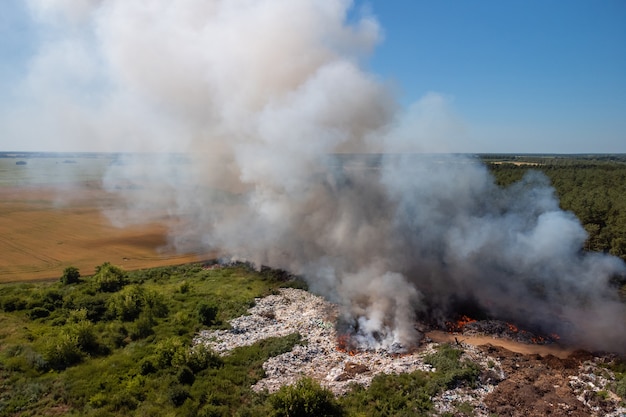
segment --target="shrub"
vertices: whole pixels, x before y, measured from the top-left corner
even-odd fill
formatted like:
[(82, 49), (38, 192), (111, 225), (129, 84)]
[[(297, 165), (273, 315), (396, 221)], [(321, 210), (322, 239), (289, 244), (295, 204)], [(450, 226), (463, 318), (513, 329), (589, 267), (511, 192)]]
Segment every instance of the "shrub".
[(93, 324), (88, 321), (82, 321), (68, 325), (66, 332), (73, 338), (75, 338), (77, 347), (84, 352), (93, 353), (97, 351), (99, 346)]
[(198, 308), (198, 314), (200, 322), (204, 325), (209, 326), (214, 324), (217, 316), (218, 308), (217, 306), (205, 303), (201, 303)]
[(179, 385), (175, 385), (170, 388), (168, 395), (169, 399), (176, 407), (180, 407), (184, 403), (186, 399), (190, 398), (191, 396), (188, 390), (183, 387)]
[(615, 388), (615, 393), (624, 400), (626, 401), (626, 375), (623, 375), (617, 382)]
[(464, 382), (468, 383), (472, 386), (476, 381), (480, 372), (479, 366), (470, 361), (459, 361), (463, 352), (448, 345), (442, 345), (437, 352), (426, 356), (424, 359), (425, 363), (429, 364), (436, 368), (437, 376), (437, 383), (448, 388), (452, 388)]
[(187, 349), (180, 338), (171, 337), (158, 343), (155, 349), (155, 352), (157, 361), (157, 365), (161, 370), (172, 366), (177, 366), (186, 363), (186, 355), (185, 350)]
[(278, 417), (294, 417), (341, 416), (343, 413), (332, 393), (309, 378), (304, 378), (292, 386), (282, 386), (279, 391), (269, 397), (269, 401), (272, 407), (273, 411), (272, 415)]
[(189, 350), (187, 360), (187, 366), (195, 373), (196, 373), (208, 368), (218, 368), (222, 366), (223, 362), (222, 358), (209, 347), (203, 344), (199, 344), (194, 346)]
[(112, 265), (108, 262), (106, 262), (96, 268), (96, 273), (93, 278), (99, 292), (115, 292), (120, 290), (127, 282), (127, 277), (125, 272), (120, 267)]
[[(342, 399), (342, 404), (349, 413), (358, 415), (363, 414), (381, 416), (401, 415), (426, 416), (432, 408), (431, 396), (436, 394), (438, 387), (431, 384), (433, 375), (428, 372), (416, 371), (409, 374), (390, 375), (386, 374), (380, 374), (374, 377), (369, 388), (366, 389), (358, 385)], [(377, 411), (371, 414), (372, 410)]]
[(195, 377), (193, 372), (188, 366), (185, 366), (181, 367), (177, 374), (177, 381), (184, 385), (191, 385), (195, 382)]
[(147, 314), (143, 314), (131, 325), (129, 335), (132, 340), (139, 340), (147, 337), (154, 334), (153, 328), (155, 323), (151, 315)]
[(103, 319), (103, 318), (107, 312), (107, 296), (104, 294), (97, 294), (93, 295), (85, 294), (76, 294), (65, 299), (63, 307), (67, 309), (82, 310), (86, 310), (86, 318), (93, 322), (97, 322)]
[(50, 311), (45, 308), (41, 307), (34, 307), (34, 308), (30, 310), (28, 314), (29, 318), (33, 319), (42, 318), (48, 317), (50, 315)]
[(157, 371), (157, 369), (153, 363), (150, 359), (146, 359), (141, 362), (140, 367), (140, 374), (145, 376), (153, 373)]
[(65, 268), (61, 277), (60, 280), (64, 285), (70, 285), (68, 284), (78, 283), (80, 280), (80, 274), (79, 269), (73, 266), (68, 266), (70, 267)]
[(18, 311), (23, 310), (27, 308), (28, 304), (27, 300), (21, 298), (17, 296), (12, 296), (6, 298), (2, 300), (2, 307), (4, 311), (9, 312)]
[(141, 285), (133, 285), (125, 288), (111, 297), (107, 303), (108, 313), (109, 316), (118, 318), (123, 321), (130, 321), (134, 320), (146, 311), (150, 316), (159, 317), (166, 317), (168, 312), (167, 306), (164, 300), (163, 296), (153, 291), (145, 290)]
[(82, 360), (82, 354), (78, 346), (78, 340), (76, 336), (64, 332), (50, 340), (47, 345), (43, 357), (52, 369), (62, 370), (79, 362)]

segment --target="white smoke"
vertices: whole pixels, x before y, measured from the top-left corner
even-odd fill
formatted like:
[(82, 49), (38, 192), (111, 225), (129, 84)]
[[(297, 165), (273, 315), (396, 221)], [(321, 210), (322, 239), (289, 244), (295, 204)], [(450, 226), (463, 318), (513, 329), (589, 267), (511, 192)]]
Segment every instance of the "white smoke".
[[(151, 156), (129, 157), (112, 166), (103, 181), (110, 190), (125, 197), (126, 205), (107, 214), (120, 226), (145, 220), (153, 207), (165, 207), (176, 221), (170, 233), (171, 244), (183, 251), (214, 248), (252, 261), (304, 274), (314, 289), (342, 303), (358, 344), (367, 348), (409, 346), (421, 338), (413, 324), (418, 313), (445, 314), (453, 300), (471, 299), (495, 315), (535, 327), (567, 331), (571, 341), (594, 348), (624, 349), (626, 334), (603, 331), (623, 319), (626, 313), (606, 284), (611, 274), (624, 273), (624, 264), (614, 257), (580, 252), (586, 234), (573, 214), (561, 211), (553, 191), (541, 175), (531, 175), (506, 190), (498, 188), (484, 166), (472, 158), (409, 154), (350, 157), (345, 152), (380, 153), (453, 151), (464, 129), (445, 96), (432, 92), (402, 113), (386, 85), (361, 67), (381, 37), (380, 25), (368, 14), (355, 18), (350, 0), (154, 0), (138, 2), (123, 0), (30, 0), (31, 10), (51, 36), (42, 46), (20, 91), (22, 99), (5, 125), (23, 140), (45, 134), (65, 143), (69, 150), (152, 151)], [(34, 112), (41, 116), (36, 124), (28, 122)]]

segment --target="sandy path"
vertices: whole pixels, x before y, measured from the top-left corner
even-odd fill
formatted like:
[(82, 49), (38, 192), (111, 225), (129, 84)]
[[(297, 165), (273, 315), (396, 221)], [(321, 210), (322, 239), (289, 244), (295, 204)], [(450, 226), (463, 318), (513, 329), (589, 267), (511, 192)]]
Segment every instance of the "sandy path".
[(499, 346), (513, 352), (525, 354), (538, 354), (544, 356), (550, 354), (565, 360), (573, 351), (557, 345), (551, 344), (552, 345), (529, 344), (522, 343), (506, 339), (495, 338), (488, 336), (468, 336), (459, 334), (449, 333), (441, 331), (430, 331), (425, 335), (437, 343), (448, 342), (455, 343), (457, 339), (459, 342), (466, 343), (476, 346), (483, 345), (489, 345)]

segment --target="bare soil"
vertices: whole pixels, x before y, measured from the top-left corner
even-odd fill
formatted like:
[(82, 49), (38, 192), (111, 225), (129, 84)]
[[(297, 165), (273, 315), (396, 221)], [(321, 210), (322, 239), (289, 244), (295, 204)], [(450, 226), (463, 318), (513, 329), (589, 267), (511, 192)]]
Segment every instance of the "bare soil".
[(570, 377), (577, 376), (584, 361), (593, 359), (592, 354), (581, 352), (574, 352), (567, 357), (563, 359), (550, 355), (525, 355), (495, 346), (484, 346), (485, 353), (497, 358), (503, 371), (507, 376), (506, 380), (500, 382), (492, 392), (485, 397), (484, 401), (491, 413), (500, 416), (520, 417), (561, 416), (584, 417), (592, 415), (607, 415), (615, 410), (616, 403), (606, 401), (603, 405), (601, 400), (590, 403), (581, 399), (570, 383)]
[(431, 339), (436, 342), (440, 343), (444, 342), (449, 343), (465, 343), (476, 346), (489, 345), (502, 347), (512, 352), (524, 354), (547, 355), (551, 355), (563, 359), (567, 358), (574, 350), (554, 344), (547, 345), (522, 343), (517, 341), (489, 336), (472, 336), (450, 333), (442, 331), (432, 331), (425, 334)]
[(71, 265), (80, 269), (82, 275), (92, 274), (96, 266), (108, 261), (129, 270), (193, 262), (215, 257), (214, 253), (194, 253), (180, 254), (168, 246), (167, 235), (168, 226), (173, 221), (163, 212), (146, 213), (146, 218), (152, 220), (144, 225), (121, 228), (114, 227), (103, 213), (103, 209), (115, 207), (119, 204), (116, 196), (103, 190), (96, 181), (63, 185), (34, 185), (0, 187), (0, 283), (51, 279), (60, 277), (64, 268)]

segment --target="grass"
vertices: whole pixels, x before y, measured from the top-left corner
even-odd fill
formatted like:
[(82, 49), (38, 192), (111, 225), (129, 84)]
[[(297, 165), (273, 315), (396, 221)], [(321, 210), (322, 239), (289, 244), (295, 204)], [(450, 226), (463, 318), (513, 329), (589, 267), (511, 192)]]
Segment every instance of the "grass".
[[(318, 414), (379, 416), (396, 415), (427, 415), (432, 408), (432, 397), (443, 390), (475, 382), (478, 372), (476, 365), (461, 360), (462, 352), (447, 345), (424, 359), (436, 368), (435, 372), (416, 372), (409, 374), (375, 376), (369, 389), (357, 386), (345, 396), (336, 399), (312, 380), (304, 380), (293, 388), (286, 388), (274, 394), (254, 393), (250, 387), (264, 376), (262, 364), (269, 358), (291, 350), (294, 345), (304, 343), (299, 334), (264, 339), (250, 346), (238, 347), (223, 358), (204, 346), (192, 347), (192, 337), (202, 328), (226, 328), (230, 319), (245, 313), (257, 297), (275, 293), (280, 286), (303, 287), (303, 283), (283, 272), (266, 269), (257, 272), (244, 264), (207, 270), (198, 264), (158, 268), (129, 272), (103, 264), (98, 270), (107, 272), (109, 279), (120, 284), (123, 288), (103, 286), (100, 276), (82, 278), (76, 283), (5, 284), (0, 287), (0, 416), (58, 414), (73, 416), (280, 416), (305, 416)], [(201, 307), (206, 305), (215, 306), (209, 325)]]
[(200, 320), (198, 306), (212, 302), (217, 308), (216, 321), (209, 327), (226, 328), (228, 320), (243, 314), (253, 304), (255, 298), (275, 292), (280, 285), (290, 284), (290, 278), (266, 272), (259, 273), (244, 265), (205, 270), (198, 263), (175, 267), (164, 267), (128, 272), (121, 270), (123, 287), (116, 291), (104, 290), (96, 277), (82, 278), (79, 283), (66, 285), (55, 282), (0, 285), (0, 415), (36, 415), (53, 410), (62, 410), (64, 415), (195, 415), (204, 412), (215, 415), (229, 415), (236, 409), (254, 402), (255, 395), (248, 387), (263, 376), (262, 364), (268, 357), (288, 351), (301, 340), (297, 334), (275, 339), (267, 339), (248, 347), (237, 349), (224, 359), (207, 350), (191, 350), (191, 339), (198, 330), (206, 327)]

